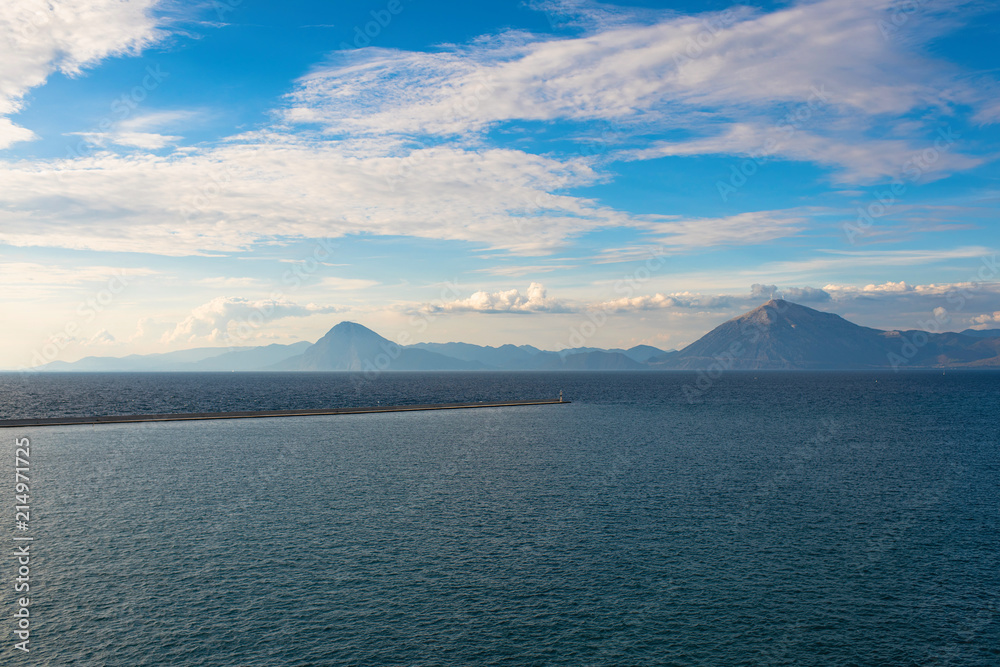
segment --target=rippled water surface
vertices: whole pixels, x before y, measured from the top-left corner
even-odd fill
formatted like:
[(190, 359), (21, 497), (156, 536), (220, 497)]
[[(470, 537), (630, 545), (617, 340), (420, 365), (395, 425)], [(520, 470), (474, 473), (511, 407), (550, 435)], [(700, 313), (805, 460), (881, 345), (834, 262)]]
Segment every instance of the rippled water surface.
[[(0, 417), (282, 408), (552, 397), (562, 388), (570, 405), (322, 417), (5, 429), (0, 494), (3, 545), (0, 665), (1000, 665), (1000, 373), (733, 373), (711, 381), (693, 404), (684, 397), (698, 376), (681, 373), (384, 374), (368, 379), (332, 374), (80, 375), (0, 376)], [(13, 651), (15, 558), (14, 438), (31, 440), (31, 654)]]

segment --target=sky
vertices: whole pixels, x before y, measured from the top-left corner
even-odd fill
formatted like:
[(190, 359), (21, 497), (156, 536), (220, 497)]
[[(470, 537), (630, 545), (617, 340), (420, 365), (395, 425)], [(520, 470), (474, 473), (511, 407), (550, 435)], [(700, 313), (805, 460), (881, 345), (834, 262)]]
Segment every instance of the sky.
[(515, 343), (554, 349), (583, 346), (680, 348), (730, 318), (776, 296), (882, 329), (1000, 328), (999, 228), (1000, 6), (991, 2), (840, 0), (740, 5), (723, 2), (652, 2), (384, 0), (340, 3), (298, 0), (22, 0), (0, 18), (0, 306), (4, 314), (0, 368), (17, 369), (57, 360), (316, 340), (341, 320), (357, 321), (398, 342)]

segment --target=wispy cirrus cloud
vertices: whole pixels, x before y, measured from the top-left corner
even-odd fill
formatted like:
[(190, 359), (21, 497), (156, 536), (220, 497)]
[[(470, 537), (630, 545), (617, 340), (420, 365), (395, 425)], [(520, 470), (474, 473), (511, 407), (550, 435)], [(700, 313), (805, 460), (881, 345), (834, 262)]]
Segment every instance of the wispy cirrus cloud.
[[(302, 77), (283, 115), (292, 124), (314, 124), (335, 135), (466, 137), (514, 121), (615, 121), (623, 142), (666, 130), (693, 132), (693, 136), (618, 154), (627, 160), (687, 155), (760, 153), (766, 145), (770, 156), (810, 162), (835, 170), (839, 181), (868, 182), (899, 173), (908, 155), (921, 150), (933, 126), (920, 120), (919, 113), (952, 114), (967, 106), (984, 119), (995, 109), (992, 79), (973, 82), (956, 77), (957, 68), (929, 56), (922, 46), (957, 25), (954, 12), (967, 2), (908, 16), (907, 39), (887, 39), (881, 27), (899, 9), (893, 1), (827, 0), (799, 3), (768, 13), (744, 7), (692, 16), (645, 12), (628, 17), (588, 3), (545, 3), (535, 7), (585, 17), (586, 35), (559, 39), (512, 32), (430, 53), (363, 49)], [(943, 174), (978, 166), (986, 158), (962, 154), (955, 147), (931, 171)], [(811, 121), (789, 123), (789, 108), (809, 103)], [(904, 136), (884, 138), (886, 125)], [(822, 90), (822, 104), (815, 106), (817, 90)], [(789, 128), (795, 131), (794, 141), (787, 140)]]
[(809, 259), (773, 262), (765, 263), (754, 269), (753, 273), (788, 278), (803, 275), (817, 275), (826, 272), (848, 270), (865, 267), (893, 267), (897, 268), (923, 266), (959, 259), (975, 260), (994, 253), (991, 249), (983, 246), (967, 246), (957, 248), (933, 249), (858, 251), (846, 251), (827, 249), (819, 249), (815, 256)]
[(104, 132), (74, 132), (68, 134), (82, 137), (93, 147), (106, 147), (110, 146), (131, 147), (149, 150), (158, 150), (182, 140), (184, 136), (163, 134), (164, 128), (174, 128), (193, 125), (202, 115), (197, 111), (175, 110), (140, 114), (122, 120), (111, 130)]
[[(837, 170), (844, 180), (874, 181), (898, 168), (897, 157), (911, 149), (924, 124), (910, 120), (910, 136), (873, 140), (850, 129), (869, 126), (872, 118), (981, 104), (969, 85), (943, 82), (950, 67), (913, 52), (905, 41), (884, 39), (876, 25), (891, 4), (831, 0), (793, 5), (770, 13), (744, 8), (692, 16), (652, 12), (630, 15), (580, 3), (558, 3), (556, 11), (587, 16), (585, 34), (571, 39), (507, 33), (428, 53), (360, 49), (300, 80), (282, 111), (284, 125), (233, 137), (216, 145), (155, 154), (181, 138), (185, 111), (138, 115), (109, 131), (87, 135), (96, 145), (134, 149), (124, 156), (108, 152), (79, 159), (0, 164), (0, 186), (6, 197), (0, 216), (0, 241), (11, 244), (178, 255), (240, 251), (259, 243), (282, 243), (287, 239), (359, 234), (400, 235), (463, 242), (525, 256), (547, 255), (596, 229), (639, 228), (673, 249), (764, 243), (800, 233), (816, 211), (756, 211), (727, 216), (638, 215), (568, 192), (607, 182), (611, 177), (592, 157), (493, 147), (485, 137), (462, 138), (502, 123), (521, 120), (615, 120), (626, 144), (644, 133), (692, 127), (703, 136), (658, 143), (642, 152), (614, 153), (613, 158), (720, 153), (745, 154), (774, 132), (773, 122), (787, 106), (810, 98), (818, 81), (829, 93), (830, 132), (814, 128), (779, 153), (788, 159), (809, 161)], [(118, 40), (85, 49), (65, 62), (71, 68), (117, 49), (140, 49), (160, 36), (149, 15), (154, 2), (102, 3), (99, 8), (128, 6)], [(974, 166), (983, 160), (955, 151), (934, 163), (937, 176)], [(913, 17), (908, 27), (918, 37), (936, 34), (931, 24)], [(302, 123), (316, 123), (335, 138), (303, 130)], [(433, 138), (415, 146), (415, 135)]]
[[(867, 183), (899, 178), (912, 169), (924, 180), (932, 180), (955, 172), (973, 168), (985, 162), (988, 158), (971, 156), (934, 148), (938, 136), (932, 133), (920, 143), (921, 139), (876, 139), (857, 137), (846, 131), (824, 136), (805, 130), (790, 131), (781, 127), (736, 122), (725, 126), (723, 133), (713, 136), (677, 141), (660, 141), (651, 147), (622, 153), (624, 159), (651, 159), (670, 156), (725, 155), (749, 156), (761, 160), (781, 159), (813, 163), (836, 170), (834, 176), (837, 181), (847, 183)], [(923, 152), (934, 149), (933, 160), (921, 160)]]
[(431, 148), (400, 156), (356, 151), (334, 143), (314, 143), (279, 134), (165, 156), (138, 153), (127, 156), (100, 154), (93, 157), (28, 164), (9, 163), (0, 168), (0, 185), (7, 206), (0, 214), (0, 242), (21, 246), (47, 246), (97, 250), (147, 252), (175, 255), (239, 251), (256, 242), (280, 243), (286, 238), (319, 238), (363, 233), (453, 240), (528, 255), (544, 254), (568, 243), (571, 238), (593, 229), (647, 226), (650, 219), (609, 208), (587, 198), (550, 194), (561, 189), (595, 183), (600, 177), (582, 160), (564, 161), (511, 149)]

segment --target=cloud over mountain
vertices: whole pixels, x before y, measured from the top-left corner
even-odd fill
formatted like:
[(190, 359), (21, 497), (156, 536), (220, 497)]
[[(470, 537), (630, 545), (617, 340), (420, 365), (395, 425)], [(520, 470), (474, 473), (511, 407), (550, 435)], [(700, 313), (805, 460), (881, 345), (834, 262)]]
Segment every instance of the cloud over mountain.
[(165, 344), (178, 342), (189, 343), (200, 340), (207, 342), (219, 342), (246, 335), (238, 330), (241, 326), (251, 331), (260, 327), (267, 322), (289, 317), (307, 317), (312, 315), (338, 312), (339, 308), (335, 306), (321, 306), (314, 304), (300, 305), (285, 298), (252, 300), (238, 297), (219, 297), (193, 309), (188, 317), (176, 324), (172, 331), (165, 333), (161, 339)]

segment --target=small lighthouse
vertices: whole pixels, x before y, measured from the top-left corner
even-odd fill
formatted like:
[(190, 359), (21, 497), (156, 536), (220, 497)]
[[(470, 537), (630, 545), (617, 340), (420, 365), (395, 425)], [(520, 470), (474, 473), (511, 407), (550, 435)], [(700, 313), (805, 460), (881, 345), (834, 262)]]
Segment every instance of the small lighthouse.
[(562, 390), (560, 390), (559, 395), (559, 402), (563, 402), (563, 394)]

